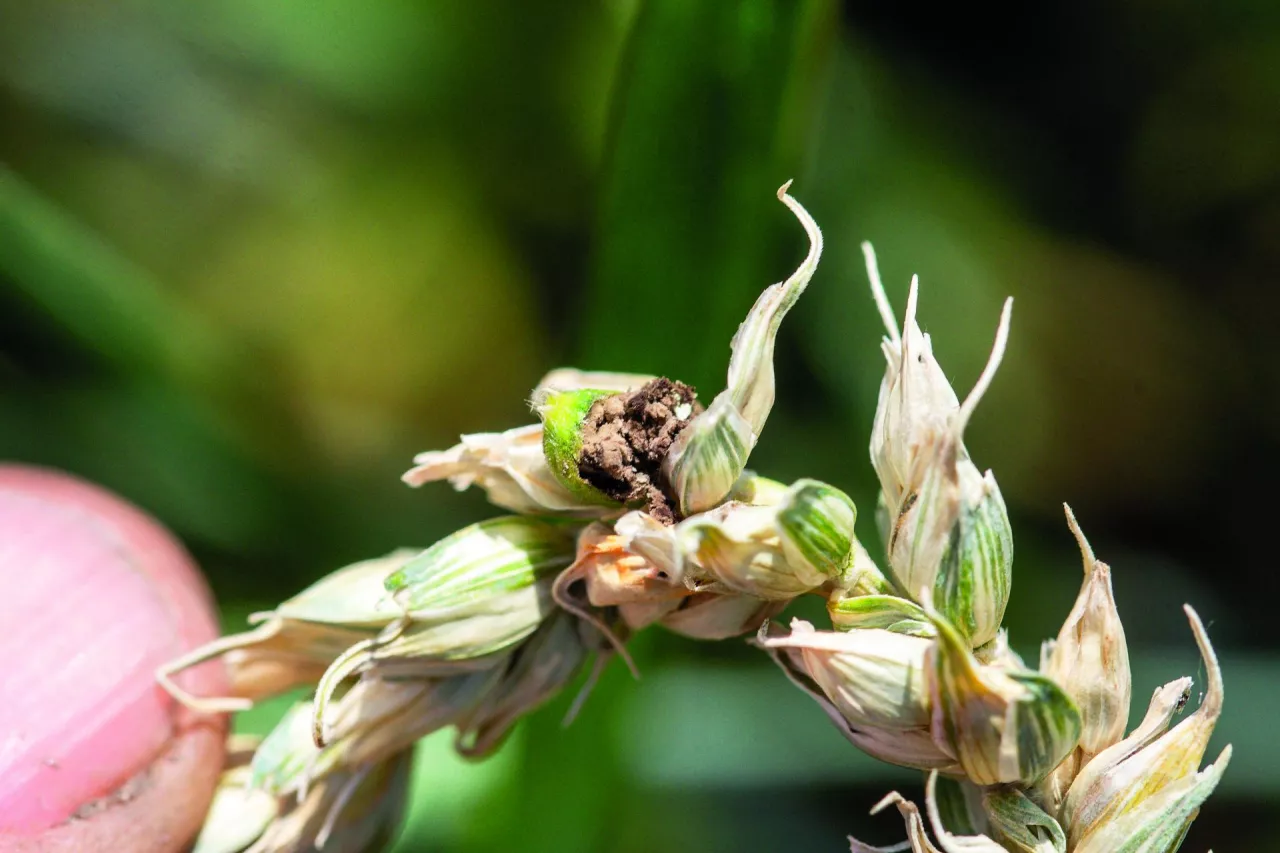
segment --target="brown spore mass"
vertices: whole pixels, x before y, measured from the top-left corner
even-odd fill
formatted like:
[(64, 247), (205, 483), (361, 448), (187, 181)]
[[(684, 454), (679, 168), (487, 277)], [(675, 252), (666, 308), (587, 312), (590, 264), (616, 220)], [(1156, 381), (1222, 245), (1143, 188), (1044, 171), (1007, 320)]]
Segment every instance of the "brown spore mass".
[[(632, 505), (639, 505), (662, 523), (671, 524), (677, 520), (678, 507), (660, 470), (663, 459), (680, 433), (702, 408), (696, 401), (696, 391), (686, 384), (659, 377), (632, 391), (598, 399), (589, 410), (582, 427), (583, 442), (578, 464), (582, 478), (613, 499)], [(685, 418), (677, 417), (676, 408), (687, 404), (691, 409)]]

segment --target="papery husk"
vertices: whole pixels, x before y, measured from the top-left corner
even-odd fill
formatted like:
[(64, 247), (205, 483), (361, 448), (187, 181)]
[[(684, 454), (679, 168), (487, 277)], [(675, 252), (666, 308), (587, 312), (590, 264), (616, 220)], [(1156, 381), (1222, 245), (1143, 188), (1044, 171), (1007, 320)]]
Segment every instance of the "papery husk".
[(730, 502), (680, 522), (674, 531), (681, 578), (693, 590), (741, 594), (769, 600), (786, 600), (837, 582), (847, 574), (854, 559), (853, 525), (856, 514), (848, 497), (835, 488), (814, 480), (801, 480), (792, 485), (777, 504), (764, 506)]
[(842, 735), (855, 746), (873, 757), (891, 764), (923, 770), (939, 770), (951, 775), (962, 772), (953, 754), (942, 749), (932, 736), (928, 727), (909, 729), (884, 729), (854, 726), (807, 672), (802, 655), (798, 649), (781, 647), (770, 648), (766, 643), (771, 625), (761, 629), (761, 638), (756, 642), (763, 647), (793, 683), (817, 702)]
[[(413, 549), (399, 549), (384, 557), (361, 561), (331, 573), (271, 611), (252, 615), (249, 622), (258, 624), (253, 630), (216, 639), (165, 665), (157, 673), (157, 681), (180, 702), (200, 712), (216, 713), (246, 710), (257, 700), (281, 693), (299, 685), (315, 683), (333, 660), (354, 644), (370, 639), (404, 614), (384, 589), (384, 579), (421, 552)], [(226, 697), (196, 697), (175, 682), (174, 676), (187, 668), (221, 656), (228, 673), (230, 688)]]
[(555, 697), (581, 672), (584, 663), (592, 652), (602, 655), (608, 654), (593, 637), (597, 636), (595, 630), (567, 612), (553, 616), (511, 656), (509, 663), (491, 689), (487, 691), (482, 701), (459, 726), (455, 746), (458, 752), (468, 758), (485, 757), (496, 750), (523, 716)]
[[(1069, 789), (1063, 807), (1064, 822), (1069, 828), (1069, 839), (1073, 849), (1083, 844), (1089, 835), (1119, 820), (1167, 787), (1196, 774), (1221, 711), (1223, 700), (1223, 683), (1218, 660), (1198, 615), (1187, 605), (1186, 612), (1206, 667), (1208, 686), (1199, 708), (1167, 732), (1161, 733), (1161, 722), (1167, 725), (1166, 702), (1149, 710), (1150, 726), (1146, 720), (1135, 734), (1098, 754), (1081, 771)], [(1153, 704), (1163, 697), (1158, 692)]]
[(875, 628), (842, 631), (818, 631), (805, 621), (793, 618), (789, 632), (771, 630), (759, 636), (758, 643), (768, 649), (788, 649), (799, 657), (798, 664), (855, 729), (926, 729), (932, 720), (925, 665), (933, 640)]
[[(558, 513), (576, 516), (596, 517), (613, 512), (612, 503), (595, 495), (584, 496), (563, 485), (551, 468), (545, 455), (543, 425), (538, 423), (501, 432), (463, 435), (459, 444), (447, 450), (420, 453), (414, 458), (415, 466), (401, 478), (413, 487), (446, 479), (458, 492), (477, 485), (485, 491), (491, 503), (517, 513), (528, 514)], [(532, 393), (530, 403), (535, 410), (545, 405), (550, 394), (595, 389), (617, 393), (634, 390), (654, 377), (640, 375), (558, 368), (544, 376)]]
[(914, 598), (928, 592), (937, 608), (977, 647), (992, 640), (1001, 623), (1010, 592), (1013, 545), (1005, 504), (992, 472), (981, 472), (970, 459), (963, 443), (964, 429), (999, 367), (1007, 341), (1012, 300), (1006, 301), (988, 364), (964, 403), (960, 403), (932, 353), (930, 337), (922, 333), (917, 322), (918, 279), (912, 279), (903, 329), (900, 334), (878, 276), (870, 246), (864, 244), (874, 294), (889, 334), (882, 345), (887, 362), (871, 438), (871, 457), (881, 484), (885, 510), (876, 512), (886, 543), (889, 571), (897, 587)]
[(695, 640), (716, 641), (752, 634), (787, 607), (788, 601), (767, 600), (739, 594), (695, 593), (677, 603), (675, 608), (661, 615), (657, 621), (668, 630)]
[(806, 288), (817, 267), (823, 247), (822, 233), (805, 209), (788, 194), (789, 181), (778, 190), (778, 198), (798, 217), (810, 240), (810, 250), (803, 262), (786, 281), (770, 286), (760, 296), (733, 337), (726, 387), (681, 433), (665, 459), (662, 470), (674, 492), (681, 513), (686, 516), (711, 509), (723, 501), (745, 469), (747, 460), (763, 429), (775, 398), (773, 358), (776, 337), (782, 320)]
[(460, 443), (446, 450), (422, 452), (414, 457), (414, 466), (401, 477), (408, 485), (416, 487), (429, 483), (445, 480), (458, 492), (476, 486), (484, 490), (490, 503), (513, 512), (525, 514), (557, 513), (575, 516), (599, 516), (613, 511), (611, 505), (596, 498), (588, 498), (575, 493), (561, 483), (548, 464), (543, 447), (544, 442), (543, 425), (538, 423), (499, 432), (462, 435)]
[(1030, 785), (1040, 780), (1077, 746), (1081, 724), (1078, 710), (1059, 685), (1039, 673), (984, 666), (977, 661), (964, 638), (944, 618), (926, 603), (925, 607), (939, 635), (930, 655), (932, 712), (932, 730), (938, 746), (954, 753), (966, 776), (979, 785), (1018, 784)]
[(1069, 525), (1081, 549), (1085, 576), (1079, 595), (1056, 640), (1044, 644), (1041, 670), (1061, 684), (1080, 709), (1083, 725), (1079, 747), (1043, 781), (1043, 795), (1050, 810), (1056, 812), (1080, 768), (1100, 752), (1122, 740), (1128, 719), (1131, 697), (1131, 675), (1126, 640), (1112, 591), (1110, 567), (1096, 559), (1070, 508), (1064, 505)]

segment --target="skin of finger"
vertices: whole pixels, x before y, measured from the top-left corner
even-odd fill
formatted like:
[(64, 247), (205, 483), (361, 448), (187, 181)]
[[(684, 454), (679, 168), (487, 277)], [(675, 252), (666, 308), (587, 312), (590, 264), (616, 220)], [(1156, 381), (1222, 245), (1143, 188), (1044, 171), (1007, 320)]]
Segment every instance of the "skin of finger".
[[(144, 694), (142, 704), (152, 703), (132, 718), (146, 725), (155, 724), (154, 745), (144, 738), (145, 754), (112, 754), (129, 765), (116, 768), (109, 787), (91, 793), (104, 796), (96, 802), (81, 803), (74, 816), (35, 834), (0, 834), (0, 851), (166, 851), (182, 849), (199, 827), (221, 768), (226, 720), (190, 713), (158, 689)], [(146, 514), (97, 487), (59, 473), (22, 466), (0, 465), (0, 492), (11, 499), (8, 506), (25, 505), (37, 515), (45, 504), (49, 514), (77, 514), (128, 561), (106, 565), (102, 570), (140, 573), (172, 632), (174, 651), (189, 649), (218, 635), (210, 595), (191, 559), (171, 535)], [(215, 695), (225, 688), (225, 673), (216, 664), (199, 667), (183, 676), (184, 686), (196, 693)], [(94, 580), (111, 588), (110, 580), (95, 576)]]

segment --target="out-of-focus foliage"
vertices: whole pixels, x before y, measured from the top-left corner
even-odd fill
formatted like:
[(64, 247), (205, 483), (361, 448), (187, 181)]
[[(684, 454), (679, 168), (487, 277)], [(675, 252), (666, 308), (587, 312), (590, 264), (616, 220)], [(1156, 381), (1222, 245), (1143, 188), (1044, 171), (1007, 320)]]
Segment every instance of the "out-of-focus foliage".
[[(1255, 849), (1278, 828), (1261, 801), (1280, 792), (1280, 756), (1267, 728), (1280, 677), (1265, 595), (1276, 562), (1267, 532), (1280, 423), (1280, 354), (1273, 331), (1280, 304), (1280, 6), (1262, 3), (1048, 3), (990, 18), (963, 6), (935, 12), (829, 0), (608, 0), (522, 4), (387, 2), (40, 3), (0, 0), (0, 456), (66, 468), (125, 494), (175, 527), (205, 567), (232, 629), (338, 565), (436, 538), (491, 513), (479, 496), (436, 486), (412, 493), (397, 480), (415, 451), (528, 421), (527, 393), (556, 364), (677, 375), (712, 397), (723, 384), (724, 344), (760, 289), (791, 271), (805, 248), (773, 192), (786, 178), (826, 231), (824, 262), (779, 340), (778, 404), (752, 464), (784, 480), (816, 475), (848, 491), (861, 507), (860, 536), (873, 543), (874, 484), (865, 449), (883, 360), (858, 242), (875, 242), (891, 299), (904, 301), (909, 273), (921, 274), (925, 327), (959, 388), (978, 376), (1003, 294), (1018, 302), (1005, 366), (965, 437), (978, 465), (996, 468), (1019, 538), (1009, 624), (1022, 651), (1062, 622), (1080, 571), (1057, 504), (1069, 500), (1114, 568), (1116, 595), (1134, 653), (1137, 696), (1189, 666), (1179, 605), (1193, 599), (1220, 638), (1231, 695), (1217, 738), (1238, 748), (1220, 794), (1192, 831), (1188, 848)], [(567, 700), (536, 714), (492, 761), (463, 765), (438, 738), (422, 746), (405, 849), (586, 851), (836, 849), (847, 831), (888, 841), (898, 829), (861, 816), (901, 773), (852, 751), (756, 651), (647, 635), (636, 650), (644, 681), (612, 668), (573, 727), (559, 728)], [(262, 729), (280, 706), (258, 709), (245, 725)]]

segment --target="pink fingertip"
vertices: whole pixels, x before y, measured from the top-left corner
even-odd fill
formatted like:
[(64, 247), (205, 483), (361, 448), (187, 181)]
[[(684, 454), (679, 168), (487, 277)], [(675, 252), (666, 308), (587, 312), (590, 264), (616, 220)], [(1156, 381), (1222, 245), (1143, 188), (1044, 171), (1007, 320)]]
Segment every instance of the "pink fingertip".
[[(84, 805), (117, 790), (152, 762), (189, 718), (154, 681), (159, 665), (218, 635), (208, 594), (187, 553), (159, 524), (134, 507), (90, 484), (53, 472), (18, 466), (0, 466), (0, 834), (32, 835), (73, 817)], [(216, 663), (182, 675), (183, 686), (195, 693), (217, 694), (224, 676)]]

